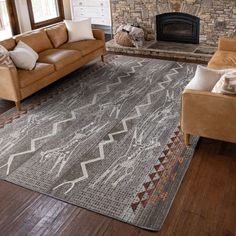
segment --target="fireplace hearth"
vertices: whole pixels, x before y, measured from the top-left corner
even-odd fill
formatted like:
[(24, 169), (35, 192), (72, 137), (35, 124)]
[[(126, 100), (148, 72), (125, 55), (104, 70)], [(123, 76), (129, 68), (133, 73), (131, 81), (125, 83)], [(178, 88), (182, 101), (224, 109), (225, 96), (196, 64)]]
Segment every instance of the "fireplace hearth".
[(162, 41), (169, 41), (173, 42), (186, 43), (199, 44), (200, 18), (186, 13), (174, 12), (172, 13), (167, 13), (161, 14), (156, 16), (156, 39)]

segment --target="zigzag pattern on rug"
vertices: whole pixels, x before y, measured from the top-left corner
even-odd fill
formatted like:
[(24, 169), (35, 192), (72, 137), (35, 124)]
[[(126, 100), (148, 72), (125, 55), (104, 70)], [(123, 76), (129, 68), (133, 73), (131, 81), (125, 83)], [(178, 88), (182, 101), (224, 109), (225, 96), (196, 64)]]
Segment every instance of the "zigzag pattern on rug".
[[(73, 204), (140, 227), (155, 230), (159, 230), (166, 216), (183, 177), (187, 169), (197, 143), (197, 138), (191, 139), (192, 146), (186, 148), (183, 143), (181, 133), (175, 134), (179, 124), (180, 97), (183, 89), (192, 77), (195, 71), (196, 65), (153, 59), (133, 57), (117, 56), (105, 64), (97, 63), (89, 65), (82, 70), (73, 73), (65, 79), (38, 93), (23, 102), (23, 106), (27, 109), (20, 114), (15, 114), (14, 109), (7, 112), (2, 119), (3, 123), (0, 132), (0, 178), (13, 183), (54, 197)], [(173, 133), (177, 138), (173, 142)]]

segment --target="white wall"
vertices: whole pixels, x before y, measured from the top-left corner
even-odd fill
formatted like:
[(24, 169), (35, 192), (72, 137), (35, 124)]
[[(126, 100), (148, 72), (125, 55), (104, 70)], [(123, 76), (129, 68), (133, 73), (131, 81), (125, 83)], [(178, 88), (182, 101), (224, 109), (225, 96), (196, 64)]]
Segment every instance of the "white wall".
[(29, 15), (27, 4), (27, 0), (15, 0), (16, 7), (18, 16), (19, 23), (21, 32), (25, 32), (31, 30), (31, 27)]
[(69, 21), (72, 17), (71, 16), (70, 1), (71, 0), (63, 0), (64, 9), (65, 19), (69, 19)]
[[(29, 15), (27, 4), (27, 0), (15, 0), (16, 7), (18, 16), (19, 23), (20, 25), (20, 29), (22, 33), (31, 30), (31, 27)], [(65, 19), (71, 19), (70, 2), (70, 0), (63, 0), (64, 9)]]

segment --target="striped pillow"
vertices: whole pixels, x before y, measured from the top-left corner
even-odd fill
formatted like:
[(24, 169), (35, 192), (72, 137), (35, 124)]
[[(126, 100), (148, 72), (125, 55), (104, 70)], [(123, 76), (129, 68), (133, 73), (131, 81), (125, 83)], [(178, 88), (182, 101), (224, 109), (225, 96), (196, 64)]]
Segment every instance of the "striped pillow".
[(12, 66), (14, 66), (14, 64), (9, 55), (9, 53), (7, 49), (1, 45), (0, 46), (0, 66), (9, 66), (7, 67)]
[(216, 84), (213, 89), (212, 92), (217, 93), (221, 93), (231, 95), (236, 95), (236, 71), (234, 72), (224, 74)]

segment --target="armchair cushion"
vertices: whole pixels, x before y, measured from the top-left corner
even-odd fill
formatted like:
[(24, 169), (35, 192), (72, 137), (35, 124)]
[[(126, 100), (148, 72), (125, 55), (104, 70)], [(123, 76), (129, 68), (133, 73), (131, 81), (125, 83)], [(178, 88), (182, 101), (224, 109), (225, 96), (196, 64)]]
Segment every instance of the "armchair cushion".
[(236, 38), (220, 38), (218, 48), (219, 51), (231, 51), (236, 52)]
[[(236, 68), (236, 52), (230, 51), (217, 51), (209, 62), (208, 65), (209, 68), (217, 69), (230, 68)], [(236, 42), (235, 43), (236, 45)]]

